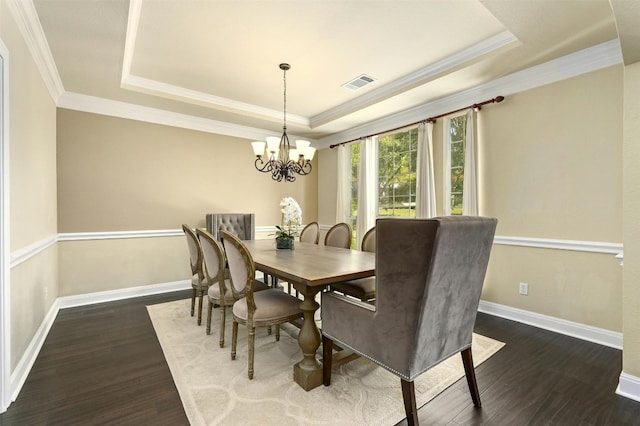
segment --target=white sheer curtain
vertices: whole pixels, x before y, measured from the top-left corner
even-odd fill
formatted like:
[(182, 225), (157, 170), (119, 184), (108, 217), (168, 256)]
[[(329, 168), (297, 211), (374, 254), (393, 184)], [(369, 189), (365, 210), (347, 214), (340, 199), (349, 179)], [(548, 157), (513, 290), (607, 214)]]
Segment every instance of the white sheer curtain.
[(376, 170), (377, 165), (375, 148), (377, 140), (377, 136), (362, 139), (360, 143), (360, 158), (358, 174), (358, 191), (356, 228), (357, 248), (361, 245), (362, 238), (366, 232), (368, 230), (375, 225), (377, 203), (376, 202), (377, 193)]
[(475, 130), (474, 122), (476, 117), (475, 111), (471, 108), (467, 111), (466, 118), (466, 129), (465, 152), (464, 170), (463, 193), (463, 215), (478, 216), (478, 211), (477, 158), (476, 153)]
[(348, 148), (343, 145), (339, 145), (337, 149), (337, 190), (336, 213), (336, 223), (344, 222), (349, 223), (350, 211), (350, 195), (351, 177), (350, 154), (350, 148)]
[(433, 156), (433, 122), (421, 123), (418, 128), (417, 166), (416, 185), (416, 218), (428, 218), (436, 216), (436, 207), (435, 186)]

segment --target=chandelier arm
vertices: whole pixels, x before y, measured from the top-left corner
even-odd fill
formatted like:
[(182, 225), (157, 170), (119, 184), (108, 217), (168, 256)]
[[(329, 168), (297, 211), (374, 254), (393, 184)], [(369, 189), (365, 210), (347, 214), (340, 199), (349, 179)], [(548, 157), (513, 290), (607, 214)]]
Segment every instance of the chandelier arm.
[(254, 164), (255, 167), (258, 171), (266, 173), (271, 171), (272, 166), (271, 161), (264, 162), (260, 156), (258, 156), (255, 161)]

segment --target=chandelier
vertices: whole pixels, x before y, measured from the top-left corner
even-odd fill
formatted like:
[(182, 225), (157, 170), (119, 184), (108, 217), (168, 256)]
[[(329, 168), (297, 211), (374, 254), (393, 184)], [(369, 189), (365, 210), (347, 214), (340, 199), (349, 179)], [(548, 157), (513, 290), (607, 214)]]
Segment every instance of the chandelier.
[(272, 179), (279, 182), (283, 180), (286, 182), (291, 182), (295, 181), (296, 175), (308, 175), (312, 169), (311, 163), (316, 149), (310, 146), (310, 142), (303, 140), (295, 140), (296, 148), (292, 150), (286, 130), (286, 71), (290, 69), (290, 64), (282, 63), (278, 66), (284, 73), (284, 84), (283, 133), (281, 137), (266, 137), (267, 162), (263, 161), (263, 157), (265, 153), (265, 142), (261, 141), (253, 141), (252, 145), (255, 156), (257, 157), (254, 164), (257, 170), (264, 173), (271, 173)]

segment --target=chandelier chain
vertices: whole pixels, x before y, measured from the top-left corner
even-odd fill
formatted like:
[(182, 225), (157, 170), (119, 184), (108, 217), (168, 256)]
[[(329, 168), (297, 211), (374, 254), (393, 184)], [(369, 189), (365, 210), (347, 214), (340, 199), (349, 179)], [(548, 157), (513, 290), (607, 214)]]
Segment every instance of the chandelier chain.
[(284, 87), (283, 96), (284, 100), (283, 107), (283, 128), (286, 132), (287, 125), (286, 127), (286, 115), (287, 97), (286, 99), (287, 94), (286, 75), (286, 69), (283, 69), (283, 77)]

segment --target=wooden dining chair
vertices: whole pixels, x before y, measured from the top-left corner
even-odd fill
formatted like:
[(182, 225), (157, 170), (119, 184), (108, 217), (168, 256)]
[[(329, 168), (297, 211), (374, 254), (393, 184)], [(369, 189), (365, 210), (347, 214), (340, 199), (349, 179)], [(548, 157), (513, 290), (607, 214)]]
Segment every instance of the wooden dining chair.
[(300, 241), (309, 243), (318, 244), (319, 240), (320, 231), (318, 222), (313, 221), (307, 224), (303, 229), (300, 234)]
[[(218, 304), (220, 312), (220, 330), (219, 343), (221, 348), (224, 347), (226, 318), (226, 308), (231, 307), (236, 300), (231, 289), (231, 283), (229, 278), (225, 278), (226, 258), (223, 247), (211, 233), (197, 228), (196, 233), (199, 239), (201, 245), (204, 263), (204, 273), (206, 281), (210, 284), (207, 291), (208, 297), (208, 304), (206, 326), (206, 334), (209, 335), (211, 331), (211, 323), (213, 307)], [(254, 280), (253, 287), (254, 292), (269, 289), (269, 286), (260, 281)]]
[[(370, 302), (374, 300), (376, 295), (375, 288), (376, 284), (375, 277), (368, 277), (355, 280), (347, 281), (331, 285), (331, 290), (359, 299), (365, 302)], [(375, 225), (365, 233), (361, 243), (361, 250), (368, 252), (375, 252), (376, 238)]]
[(194, 316), (196, 297), (198, 300), (198, 309), (197, 324), (201, 325), (203, 297), (208, 288), (209, 284), (207, 280), (205, 279), (202, 249), (196, 233), (189, 225), (183, 224), (182, 227), (184, 233), (187, 239), (187, 243), (190, 257), (191, 281), (192, 292), (191, 303), (191, 316)]
[(335, 225), (330, 228), (327, 232), (324, 242), (324, 246), (329, 246), (343, 248), (350, 248), (352, 235), (351, 228), (347, 223), (342, 222)]
[(238, 324), (246, 324), (248, 331), (248, 378), (253, 380), (254, 372), (255, 331), (257, 327), (276, 326), (275, 336), (278, 342), (280, 335), (280, 324), (297, 320), (303, 317), (300, 300), (278, 289), (273, 288), (256, 292), (254, 291), (255, 263), (249, 251), (242, 241), (234, 235), (222, 230), (222, 239), (231, 275), (231, 288), (234, 298), (239, 299), (232, 305), (233, 320), (231, 358), (235, 361), (237, 344)]

